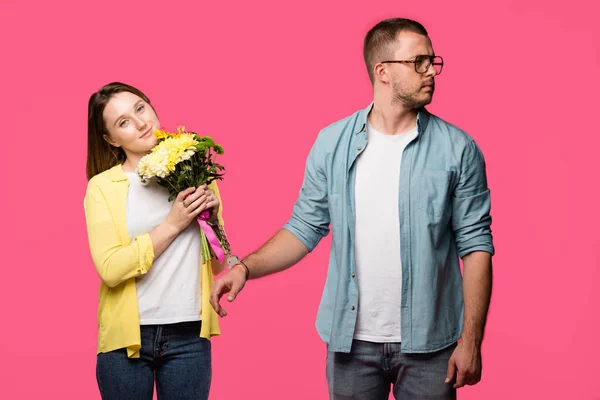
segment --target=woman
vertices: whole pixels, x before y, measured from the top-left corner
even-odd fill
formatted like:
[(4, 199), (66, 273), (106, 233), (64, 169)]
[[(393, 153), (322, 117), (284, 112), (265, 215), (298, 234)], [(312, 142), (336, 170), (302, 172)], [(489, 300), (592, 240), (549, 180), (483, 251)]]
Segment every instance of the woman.
[(196, 219), (202, 210), (209, 209), (222, 225), (220, 198), (216, 184), (186, 189), (172, 202), (168, 201), (168, 190), (155, 183), (142, 185), (136, 171), (137, 162), (158, 143), (153, 131), (160, 128), (159, 119), (147, 96), (132, 86), (116, 82), (105, 86), (91, 96), (88, 107), (88, 142), (87, 175), (89, 181), (85, 198), (86, 221), (92, 259), (101, 278), (98, 315), (97, 380), (102, 399), (152, 399), (155, 381), (159, 399), (207, 399), (211, 380), (211, 352), (210, 337), (219, 334), (217, 316), (208, 302), (214, 276), (222, 270), (222, 265), (215, 261), (201, 259), (200, 229)]

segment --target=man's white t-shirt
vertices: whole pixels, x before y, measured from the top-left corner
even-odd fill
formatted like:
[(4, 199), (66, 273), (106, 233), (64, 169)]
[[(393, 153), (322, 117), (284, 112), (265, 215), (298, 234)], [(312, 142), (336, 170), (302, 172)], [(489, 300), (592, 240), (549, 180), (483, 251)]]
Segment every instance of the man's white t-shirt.
[(402, 268), (400, 255), (399, 182), (401, 162), (403, 151), (409, 142), (417, 136), (417, 127), (403, 134), (389, 135), (378, 132), (369, 123), (367, 129), (368, 144), (357, 160), (355, 185), (356, 237), (354, 248), (356, 264), (356, 277), (359, 289), (358, 317), (354, 335), (355, 339), (374, 342), (401, 342), (400, 325), (401, 313)]

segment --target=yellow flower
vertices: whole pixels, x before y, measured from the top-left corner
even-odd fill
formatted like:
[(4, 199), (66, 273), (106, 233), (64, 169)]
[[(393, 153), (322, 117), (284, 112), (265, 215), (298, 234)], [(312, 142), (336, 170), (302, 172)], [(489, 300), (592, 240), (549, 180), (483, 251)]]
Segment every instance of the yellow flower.
[(160, 130), (156, 136), (164, 134), (168, 135), (163, 139), (152, 149), (151, 153), (143, 157), (138, 164), (137, 171), (143, 182), (154, 177), (164, 178), (176, 170), (176, 165), (182, 161), (187, 160), (195, 153), (198, 144), (193, 135), (185, 133), (182, 129), (177, 135), (172, 135)]
[(168, 132), (163, 130), (157, 129), (154, 132), (155, 136), (160, 140), (166, 139), (169, 138), (176, 138), (184, 134), (189, 135), (186, 131), (184, 126), (179, 126), (176, 132), (174, 133)]
[(171, 135), (167, 132), (159, 129), (156, 129), (154, 132), (155, 135), (159, 140), (162, 139), (168, 138)]
[(193, 139), (192, 135), (186, 134), (182, 134), (177, 137), (173, 137), (166, 139), (159, 144), (168, 149), (169, 152), (178, 154), (178, 158), (186, 152), (190, 150), (195, 150), (198, 143), (197, 141)]

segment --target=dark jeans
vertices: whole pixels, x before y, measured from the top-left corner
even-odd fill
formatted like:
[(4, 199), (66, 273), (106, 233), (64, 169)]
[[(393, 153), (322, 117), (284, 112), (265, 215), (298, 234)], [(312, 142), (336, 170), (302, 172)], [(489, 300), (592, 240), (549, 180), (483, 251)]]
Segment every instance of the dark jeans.
[(395, 399), (442, 400), (456, 400), (456, 390), (452, 388), (453, 381), (446, 385), (445, 381), (449, 359), (456, 345), (451, 346), (438, 352), (422, 354), (410, 354), (402, 353), (400, 349), (400, 343), (376, 343), (354, 340), (352, 344), (351, 353), (340, 353), (328, 352), (326, 367), (330, 398), (336, 400), (388, 400), (391, 385)]
[(154, 385), (156, 377), (157, 398), (161, 400), (208, 399), (211, 380), (211, 341), (199, 337), (200, 322), (184, 322), (174, 324), (141, 326), (141, 345), (140, 358), (128, 358), (125, 348), (106, 353), (102, 353), (97, 356), (97, 380), (102, 399), (108, 400), (119, 399), (152, 400)]

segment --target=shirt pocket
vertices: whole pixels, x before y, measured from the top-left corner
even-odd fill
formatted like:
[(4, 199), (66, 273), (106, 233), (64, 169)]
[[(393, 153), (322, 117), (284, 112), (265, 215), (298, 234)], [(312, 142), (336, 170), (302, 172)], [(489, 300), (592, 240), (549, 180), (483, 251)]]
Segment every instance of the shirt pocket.
[(453, 171), (437, 170), (425, 170), (419, 179), (418, 202), (418, 208), (434, 218), (439, 218), (447, 214), (450, 210), (451, 191), (452, 189)]

